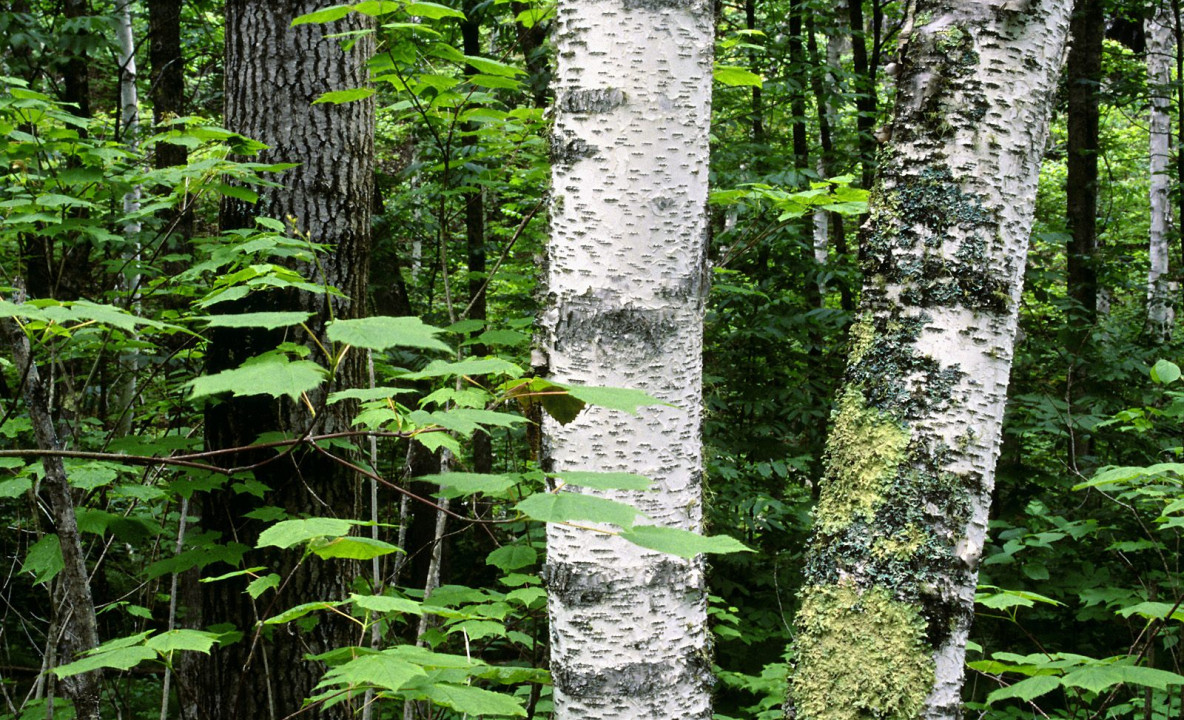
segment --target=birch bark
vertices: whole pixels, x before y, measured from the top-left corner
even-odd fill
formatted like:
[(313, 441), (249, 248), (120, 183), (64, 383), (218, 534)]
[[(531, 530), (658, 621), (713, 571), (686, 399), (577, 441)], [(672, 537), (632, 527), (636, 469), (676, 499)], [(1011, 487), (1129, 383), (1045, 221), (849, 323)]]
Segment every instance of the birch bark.
[[(545, 461), (551, 468), (633, 472), (652, 478), (656, 490), (612, 495), (637, 505), (656, 524), (697, 531), (701, 524), (701, 367), (702, 319), (706, 286), (706, 212), (713, 26), (712, 5), (704, 0), (571, 0), (560, 3), (554, 37), (557, 61), (551, 216), (553, 230), (547, 276), (546, 349), (553, 380), (642, 389), (671, 406), (643, 408), (638, 417), (592, 407), (567, 426), (545, 422)], [(706, 720), (711, 716), (704, 563), (658, 554), (596, 532), (554, 525), (548, 527), (547, 579), (551, 625), (551, 657), (557, 720)]]
[(798, 718), (951, 718), (959, 716), (965, 642), (972, 615), (978, 563), (985, 535), (1038, 172), (1047, 132), (1047, 119), (1066, 40), (1069, 10), (1064, 0), (917, 0), (914, 27), (902, 56), (891, 142), (881, 152), (877, 183), (862, 240), (865, 283), (846, 374), (834, 416), (797, 625), (796, 658), (788, 706)]
[(1167, 2), (1160, 1), (1155, 4), (1154, 14), (1146, 20), (1148, 83), (1151, 95), (1150, 122), (1150, 200), (1151, 218), (1149, 238), (1150, 265), (1148, 279), (1147, 332), (1162, 342), (1170, 339), (1174, 316), (1169, 276), (1169, 250), (1168, 239), (1171, 221), (1171, 206), (1169, 196), (1171, 181), (1170, 171), (1171, 153), (1170, 140), (1171, 62), (1175, 55), (1173, 21)]

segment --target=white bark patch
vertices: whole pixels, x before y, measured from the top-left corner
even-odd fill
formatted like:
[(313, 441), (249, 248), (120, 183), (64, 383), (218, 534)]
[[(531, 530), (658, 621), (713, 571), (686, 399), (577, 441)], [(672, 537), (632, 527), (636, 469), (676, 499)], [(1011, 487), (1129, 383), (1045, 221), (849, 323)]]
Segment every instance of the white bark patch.
[[(634, 472), (652, 479), (652, 491), (604, 493), (631, 503), (650, 517), (642, 522), (698, 531), (701, 526), (701, 366), (712, 37), (711, 6), (702, 1), (628, 0), (622, 2), (571, 1), (560, 5), (555, 37), (558, 58), (551, 217), (553, 233), (546, 279), (550, 300), (544, 320), (551, 374), (557, 381), (641, 389), (672, 405), (642, 408), (638, 416), (589, 407), (567, 427), (545, 421), (548, 459), (554, 468)], [(548, 528), (548, 578), (557, 719), (710, 718), (710, 688), (704, 564), (647, 551), (604, 533), (553, 525)]]
[(1171, 62), (1174, 57), (1174, 22), (1169, 3), (1161, 0), (1155, 4), (1155, 14), (1145, 21), (1148, 78), (1151, 95), (1150, 124), (1150, 198), (1151, 220), (1149, 238), (1150, 265), (1148, 275), (1147, 330), (1162, 341), (1169, 339), (1174, 322), (1173, 293), (1169, 279), (1169, 245), (1168, 240), (1172, 216), (1169, 192), (1172, 180), (1169, 167), (1171, 158), (1170, 138), (1171, 74)]

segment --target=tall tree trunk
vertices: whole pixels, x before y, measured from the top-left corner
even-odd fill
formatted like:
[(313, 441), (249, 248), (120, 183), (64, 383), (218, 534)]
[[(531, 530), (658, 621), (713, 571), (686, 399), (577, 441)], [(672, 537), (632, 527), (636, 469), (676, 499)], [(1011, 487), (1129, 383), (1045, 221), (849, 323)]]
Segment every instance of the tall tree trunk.
[(1066, 194), (1067, 200), (1067, 217), (1071, 239), (1066, 249), (1068, 267), (1067, 286), (1069, 297), (1076, 303), (1074, 340), (1079, 344), (1068, 349), (1078, 354), (1097, 315), (1097, 278), (1095, 265), (1097, 200), (1099, 111), (1098, 91), (1101, 79), (1101, 63), (1104, 34), (1104, 14), (1101, 0), (1075, 0), (1071, 24), (1071, 42), (1066, 69), (1066, 79), (1068, 90), (1068, 134)]
[[(548, 306), (544, 321), (551, 376), (557, 381), (641, 389), (671, 405), (643, 408), (637, 417), (590, 407), (566, 427), (545, 420), (545, 468), (556, 470), (632, 471), (654, 480), (651, 492), (610, 494), (627, 498), (659, 525), (695, 530), (701, 526), (701, 378), (702, 322), (706, 292), (706, 212), (713, 33), (712, 4), (704, 0), (677, 3), (649, 0), (566, 0), (559, 5), (555, 39), (558, 57), (551, 208), (553, 234), (547, 273)], [(561, 525), (549, 525), (547, 568), (556, 720), (592, 719), (703, 720), (710, 718), (710, 666), (704, 564), (650, 552), (614, 537)]]
[[(333, 249), (317, 263), (300, 268), (310, 280), (340, 289), (345, 297), (286, 291), (255, 294), (238, 303), (234, 311), (303, 310), (314, 313), (307, 326), (318, 339), (328, 319), (361, 316), (368, 277), (372, 202), (374, 102), (370, 99), (344, 104), (310, 104), (325, 92), (359, 87), (366, 83), (365, 63), (374, 50), (371, 36), (359, 36), (349, 52), (326, 35), (368, 29), (373, 22), (357, 13), (331, 24), (290, 27), (292, 19), (324, 5), (317, 0), (284, 0), (265, 3), (231, 0), (226, 4), (226, 127), (269, 145), (260, 161), (301, 163), (275, 178), (283, 186), (262, 189), (256, 206), (226, 197), (219, 220), (223, 229), (251, 227), (259, 214), (289, 221), (293, 230)], [(281, 718), (297, 712), (319, 678), (322, 668), (299, 658), (355, 642), (349, 623), (329, 614), (310, 630), (283, 629), (251, 649), (257, 611), (238, 583), (211, 584), (203, 595), (203, 623), (233, 623), (248, 636), (244, 641), (214, 652), (202, 672), (199, 699), (203, 716), (215, 719)], [(317, 412), (315, 420), (301, 404), (253, 397), (226, 399), (206, 409), (206, 444), (211, 449), (243, 447), (264, 432), (335, 432), (349, 428), (348, 407), (323, 405), (325, 391), (366, 385), (364, 354), (352, 352), (337, 370), (332, 386), (308, 395)], [(317, 453), (297, 454), (255, 469), (255, 478), (271, 488), (265, 502), (296, 514), (357, 518), (360, 498), (356, 477)], [(299, 567), (276, 602), (277, 610), (308, 601), (338, 599), (348, 594), (351, 568), (346, 564), (308, 559)], [(252, 546), (261, 527), (243, 514), (261, 503), (248, 495), (226, 489), (206, 494), (200, 518), (204, 529)], [(206, 367), (211, 373), (236, 365), (285, 339), (280, 334), (228, 328), (210, 332)], [(353, 709), (348, 701), (328, 710), (307, 710), (309, 718), (346, 718)], [(297, 554), (267, 556), (278, 573), (288, 573)], [(224, 459), (234, 465), (258, 461), (265, 456), (247, 453)], [(310, 357), (324, 359), (315, 345)], [(296, 338), (313, 346), (313, 337)]]
[[(1066, 72), (1068, 96), (1067, 133), (1066, 219), (1070, 236), (1066, 248), (1067, 269), (1066, 290), (1072, 305), (1068, 311), (1065, 343), (1070, 359), (1066, 399), (1072, 409), (1089, 388), (1087, 365), (1083, 358), (1089, 348), (1089, 337), (1098, 317), (1098, 288), (1096, 264), (1097, 237), (1096, 232), (1099, 135), (1099, 92), (1104, 31), (1103, 0), (1074, 0)], [(1071, 467), (1077, 468), (1078, 459), (1091, 454), (1088, 437), (1073, 434), (1069, 460)]]
[(1162, 342), (1170, 339), (1174, 318), (1173, 301), (1169, 276), (1169, 239), (1172, 211), (1169, 195), (1170, 188), (1171, 136), (1170, 119), (1172, 82), (1171, 63), (1174, 58), (1173, 18), (1165, 0), (1155, 3), (1155, 13), (1146, 20), (1148, 84), (1151, 92), (1150, 123), (1150, 201), (1151, 217), (1149, 247), (1150, 265), (1148, 277), (1148, 292), (1146, 325), (1148, 334), (1156, 341)]
[(853, 86), (856, 96), (858, 144), (861, 170), (861, 187), (867, 188), (871, 187), (875, 171), (876, 141), (874, 135), (878, 104), (874, 64), (869, 62), (866, 33), (864, 25), (863, 4), (862, 0), (848, 0), (848, 5), (852, 47), (852, 60), (854, 73)]
[(863, 240), (865, 283), (845, 377), (829, 436), (821, 495), (808, 552), (789, 705), (798, 719), (955, 718), (959, 713), (965, 643), (972, 616), (978, 564), (984, 542), (1038, 172), (1047, 132), (1047, 122), (1067, 32), (1069, 11), (1063, 0), (916, 1), (916, 24), (901, 62), (891, 144), (883, 155)]
[[(60, 665), (78, 659), (79, 654), (99, 646), (98, 628), (85, 557), (83, 552), (72, 493), (61, 457), (46, 455), (42, 461), (44, 475), (40, 485), (48, 502), (53, 528), (61, 551), (62, 570), (53, 583), (52, 626), (60, 629), (56, 638), (56, 656)], [(61, 450), (50, 408), (50, 394), (33, 359), (30, 342), (23, 328), (12, 317), (0, 321), (0, 328), (12, 350), (16, 368), (23, 381), (21, 391), (27, 407), (38, 449)], [(101, 720), (102, 671), (96, 670), (61, 679), (61, 688), (73, 704), (76, 718), (80, 720)]]
[[(466, 181), (465, 185), (472, 185), (475, 189), (462, 195), (462, 201), (465, 207), (465, 219), (469, 298), (467, 318), (482, 321), (487, 320), (486, 281), (485, 196), (483, 187), (477, 182)], [(480, 13), (477, 2), (470, 1), (465, 4), (466, 21), (462, 23), (462, 35), (465, 55), (480, 56)], [(477, 431), (472, 437), (473, 472), (487, 473), (492, 471), (492, 438), (484, 431)], [(467, 123), (462, 141), (464, 152), (471, 153), (477, 149), (477, 123)], [(477, 343), (469, 346), (469, 352), (472, 356), (481, 357), (487, 354), (488, 349), (485, 345)], [(465, 75), (477, 74), (477, 68), (466, 65)]]

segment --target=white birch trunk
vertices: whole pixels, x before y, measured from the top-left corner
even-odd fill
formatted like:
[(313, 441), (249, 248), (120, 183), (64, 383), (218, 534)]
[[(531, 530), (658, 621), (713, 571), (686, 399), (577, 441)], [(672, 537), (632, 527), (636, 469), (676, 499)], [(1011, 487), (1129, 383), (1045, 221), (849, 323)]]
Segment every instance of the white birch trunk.
[(1150, 206), (1151, 216), (1149, 244), (1150, 267), (1148, 277), (1147, 330), (1154, 337), (1164, 341), (1170, 338), (1174, 319), (1171, 290), (1169, 280), (1169, 230), (1171, 223), (1171, 207), (1169, 193), (1171, 183), (1170, 112), (1172, 86), (1171, 64), (1175, 57), (1173, 21), (1170, 8), (1166, 1), (1160, 0), (1155, 3), (1155, 12), (1145, 23), (1148, 81), (1151, 94), (1150, 123)]
[[(568, 426), (544, 422), (548, 468), (634, 472), (652, 479), (653, 491), (610, 494), (638, 506), (655, 524), (692, 530), (701, 528), (701, 369), (702, 319), (706, 289), (706, 214), (713, 30), (712, 5), (704, 0), (566, 0), (560, 3), (554, 38), (557, 58), (551, 218), (553, 231), (547, 276), (546, 348), (553, 380), (640, 389), (672, 405), (642, 408), (639, 417), (590, 407)], [(604, 534), (558, 525), (549, 525), (547, 568), (556, 720), (707, 720), (710, 716), (710, 665), (703, 563), (651, 552)]]
[(1047, 131), (1047, 119), (1066, 40), (1070, 3), (1060, 0), (917, 0), (915, 19), (897, 74), (898, 94), (890, 144), (884, 148), (863, 240), (865, 283), (844, 385), (838, 400), (826, 454), (826, 469), (806, 568), (789, 705), (798, 718), (953, 718), (959, 716), (964, 654), (992, 489), (1038, 172)]
[[(123, 0), (119, 7), (117, 30), (120, 68), (119, 80), (121, 137), (128, 149), (134, 153), (138, 147), (139, 125), (137, 74), (131, 12), (131, 0)], [(131, 432), (137, 388), (138, 354), (133, 348), (121, 353), (120, 366), (122, 375), (115, 393), (115, 408), (120, 414), (116, 429), (117, 436), (126, 436)], [(142, 226), (139, 220), (129, 219), (140, 208), (141, 188), (134, 185), (123, 197), (123, 212), (129, 218), (123, 226), (129, 249), (124, 253), (125, 262), (137, 268), (141, 257), (138, 237)], [(140, 277), (138, 271), (131, 270), (124, 281), (129, 293), (128, 310), (138, 314), (140, 302)]]

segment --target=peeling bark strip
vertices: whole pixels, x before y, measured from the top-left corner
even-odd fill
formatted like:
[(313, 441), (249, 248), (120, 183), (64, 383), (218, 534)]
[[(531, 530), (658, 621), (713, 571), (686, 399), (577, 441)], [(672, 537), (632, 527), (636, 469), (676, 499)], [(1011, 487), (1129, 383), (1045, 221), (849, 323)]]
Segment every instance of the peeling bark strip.
[(902, 60), (892, 141), (882, 153), (863, 243), (865, 283), (844, 385), (836, 405), (797, 625), (796, 668), (791, 678), (789, 709), (799, 720), (953, 718), (959, 715), (964, 653), (992, 488), (1039, 166), (1047, 131), (1047, 118), (1067, 36), (1069, 5), (1064, 0), (978, 1), (917, 0), (912, 33)]
[[(55, 532), (58, 537), (64, 567), (54, 585), (52, 626), (61, 628), (56, 650), (60, 665), (76, 659), (82, 652), (98, 647), (99, 641), (96, 616), (71, 493), (62, 457), (47, 454), (43, 459), (44, 477), (41, 483), (49, 502)], [(49, 394), (33, 361), (29, 339), (16, 320), (8, 318), (0, 321), (0, 327), (12, 348), (15, 365), (24, 378), (22, 391), (31, 420), (38, 448), (44, 450), (61, 450), (49, 408)], [(99, 720), (102, 673), (97, 670), (72, 676), (60, 681), (65, 694), (73, 703), (78, 720)]]
[[(605, 493), (638, 506), (656, 524), (694, 530), (701, 527), (701, 327), (706, 286), (705, 262), (708, 141), (712, 58), (712, 7), (704, 0), (564, 0), (559, 7), (555, 33), (557, 68), (551, 217), (553, 230), (547, 279), (550, 302), (544, 321), (552, 377), (558, 381), (642, 389), (674, 406), (642, 408), (638, 417), (591, 407), (567, 427), (546, 420), (547, 458), (554, 468), (634, 472), (653, 479), (653, 491)], [(548, 586), (557, 720), (707, 720), (710, 716), (710, 671), (704, 564), (655, 553), (599, 533), (553, 525), (548, 527)]]

